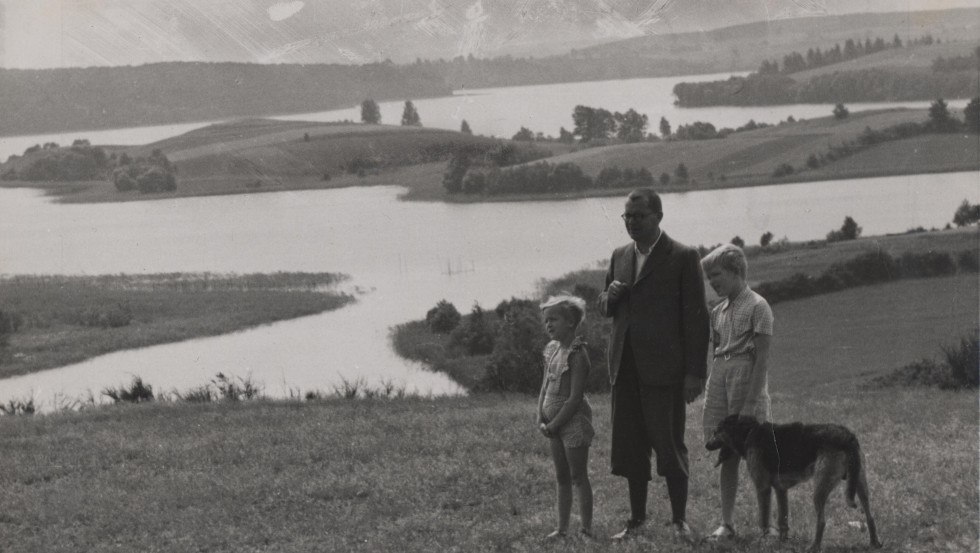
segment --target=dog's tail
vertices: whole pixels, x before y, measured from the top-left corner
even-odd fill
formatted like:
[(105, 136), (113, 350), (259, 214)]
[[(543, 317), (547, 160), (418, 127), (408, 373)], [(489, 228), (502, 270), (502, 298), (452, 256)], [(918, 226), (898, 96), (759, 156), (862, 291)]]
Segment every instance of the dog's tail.
[(847, 465), (847, 472), (845, 477), (847, 481), (846, 488), (846, 502), (851, 507), (856, 507), (855, 497), (862, 478), (862, 457), (860, 446), (856, 436), (852, 434), (849, 438), (846, 445)]

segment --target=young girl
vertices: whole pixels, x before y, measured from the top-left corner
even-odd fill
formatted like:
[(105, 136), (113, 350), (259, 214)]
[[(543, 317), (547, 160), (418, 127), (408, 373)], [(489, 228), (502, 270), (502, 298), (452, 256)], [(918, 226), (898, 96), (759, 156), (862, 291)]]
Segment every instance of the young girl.
[(568, 529), (572, 500), (573, 487), (578, 496), (582, 535), (592, 537), (592, 489), (587, 470), (589, 449), (594, 434), (591, 407), (584, 393), (590, 366), (584, 343), (575, 333), (585, 316), (585, 301), (577, 297), (565, 295), (550, 298), (541, 305), (545, 329), (551, 340), (544, 348), (544, 376), (539, 396), (537, 420), (540, 432), (549, 439), (557, 480), (558, 528), (546, 537), (552, 539), (564, 537)]
[[(709, 283), (722, 300), (711, 312), (711, 337), (714, 357), (708, 381), (703, 416), (704, 440), (710, 439), (720, 421), (728, 415), (752, 416), (762, 422), (769, 419), (770, 402), (767, 379), (770, 345), (773, 332), (773, 313), (766, 301), (746, 285), (747, 261), (743, 251), (735, 245), (727, 244), (717, 248), (704, 257), (701, 262)], [(719, 480), (723, 523), (707, 538), (711, 541), (730, 540), (736, 536), (733, 515), (738, 483), (739, 457), (731, 451), (729, 455), (720, 455), (721, 471)]]

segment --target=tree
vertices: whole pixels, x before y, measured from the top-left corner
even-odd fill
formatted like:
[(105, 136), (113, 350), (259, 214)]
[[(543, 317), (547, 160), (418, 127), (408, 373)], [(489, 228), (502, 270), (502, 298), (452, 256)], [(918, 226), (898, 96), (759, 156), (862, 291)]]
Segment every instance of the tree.
[(974, 97), (967, 105), (964, 110), (964, 123), (967, 131), (975, 134), (980, 133), (980, 97)]
[(522, 126), (518, 132), (512, 137), (512, 140), (517, 141), (534, 141), (535, 137), (533, 132), (529, 129)]
[(659, 124), (659, 128), (662, 138), (666, 139), (670, 137), (671, 133), (671, 127), (669, 123), (664, 116), (662, 117)]
[(947, 104), (941, 97), (930, 105), (929, 112), (929, 120), (926, 124), (926, 128), (929, 130), (942, 133), (955, 131), (959, 127), (959, 123), (950, 113)]
[(862, 229), (851, 216), (846, 216), (843, 225), (839, 230), (835, 230), (828, 233), (826, 238), (828, 242), (832, 242), (849, 240), (853, 240), (860, 236)]
[(682, 161), (675, 169), (674, 174), (678, 181), (683, 182), (688, 181), (689, 176), (688, 169)]
[(381, 121), (380, 109), (377, 103), (372, 99), (365, 99), (361, 105), (361, 122), (369, 124), (379, 124)]
[(745, 243), (743, 239), (739, 236), (737, 234), (736, 236), (732, 238), (730, 242), (734, 245), (740, 248), (744, 248), (745, 247)]
[(573, 133), (567, 130), (562, 126), (559, 131), (559, 142), (569, 144), (574, 143), (575, 137)]
[(846, 119), (849, 115), (849, 110), (845, 107), (843, 103), (837, 103), (833, 111), (833, 114), (836, 119), (841, 120)]
[(447, 333), (453, 330), (460, 323), (462, 316), (453, 304), (443, 299), (438, 302), (435, 307), (431, 308), (426, 315), (426, 322), (432, 332), (439, 333)]
[(980, 204), (974, 204), (972, 205), (965, 199), (955, 212), (953, 219), (953, 223), (958, 227), (966, 226), (980, 221)]
[(405, 101), (401, 123), (402, 126), (421, 126), (420, 117), (414, 105), (410, 99)]
[(460, 131), (461, 133), (469, 135), (473, 135), (469, 125), (465, 119), (463, 119), (461, 124)]
[(659, 178), (659, 180), (660, 184), (665, 186), (665, 185), (669, 184), (670, 180), (670, 175), (666, 172), (662, 172)]
[(637, 112), (631, 108), (624, 113), (615, 112), (614, 117), (617, 124), (617, 137), (626, 142), (639, 142), (644, 139), (645, 129), (648, 123), (648, 116)]
[(602, 108), (594, 108), (577, 104), (573, 111), (573, 121), (574, 125), (573, 134), (579, 136), (582, 142), (588, 142), (598, 139), (606, 139), (615, 129), (616, 123), (612, 113)]
[(772, 232), (766, 231), (760, 238), (760, 244), (763, 248), (768, 247), (771, 243), (774, 236)]

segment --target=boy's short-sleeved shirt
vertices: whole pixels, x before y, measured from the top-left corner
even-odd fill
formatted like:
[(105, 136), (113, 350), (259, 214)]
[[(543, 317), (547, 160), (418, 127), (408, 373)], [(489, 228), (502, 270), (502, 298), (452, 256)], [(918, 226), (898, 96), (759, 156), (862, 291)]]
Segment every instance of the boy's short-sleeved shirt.
[(713, 308), (711, 314), (712, 342), (714, 346), (714, 356), (727, 355), (737, 355), (747, 353), (753, 349), (753, 337), (758, 334), (773, 335), (774, 318), (771, 308), (766, 300), (746, 286), (734, 300), (727, 299)]

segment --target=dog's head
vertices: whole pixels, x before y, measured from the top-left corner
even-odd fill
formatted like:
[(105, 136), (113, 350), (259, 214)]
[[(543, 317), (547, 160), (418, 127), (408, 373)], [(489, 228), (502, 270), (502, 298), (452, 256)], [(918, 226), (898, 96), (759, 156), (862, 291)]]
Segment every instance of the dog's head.
[(716, 466), (722, 463), (734, 454), (744, 457), (746, 453), (745, 443), (749, 433), (759, 425), (758, 421), (752, 417), (744, 417), (737, 415), (729, 415), (719, 423), (713, 435), (706, 444), (706, 449), (710, 451), (720, 450)]

